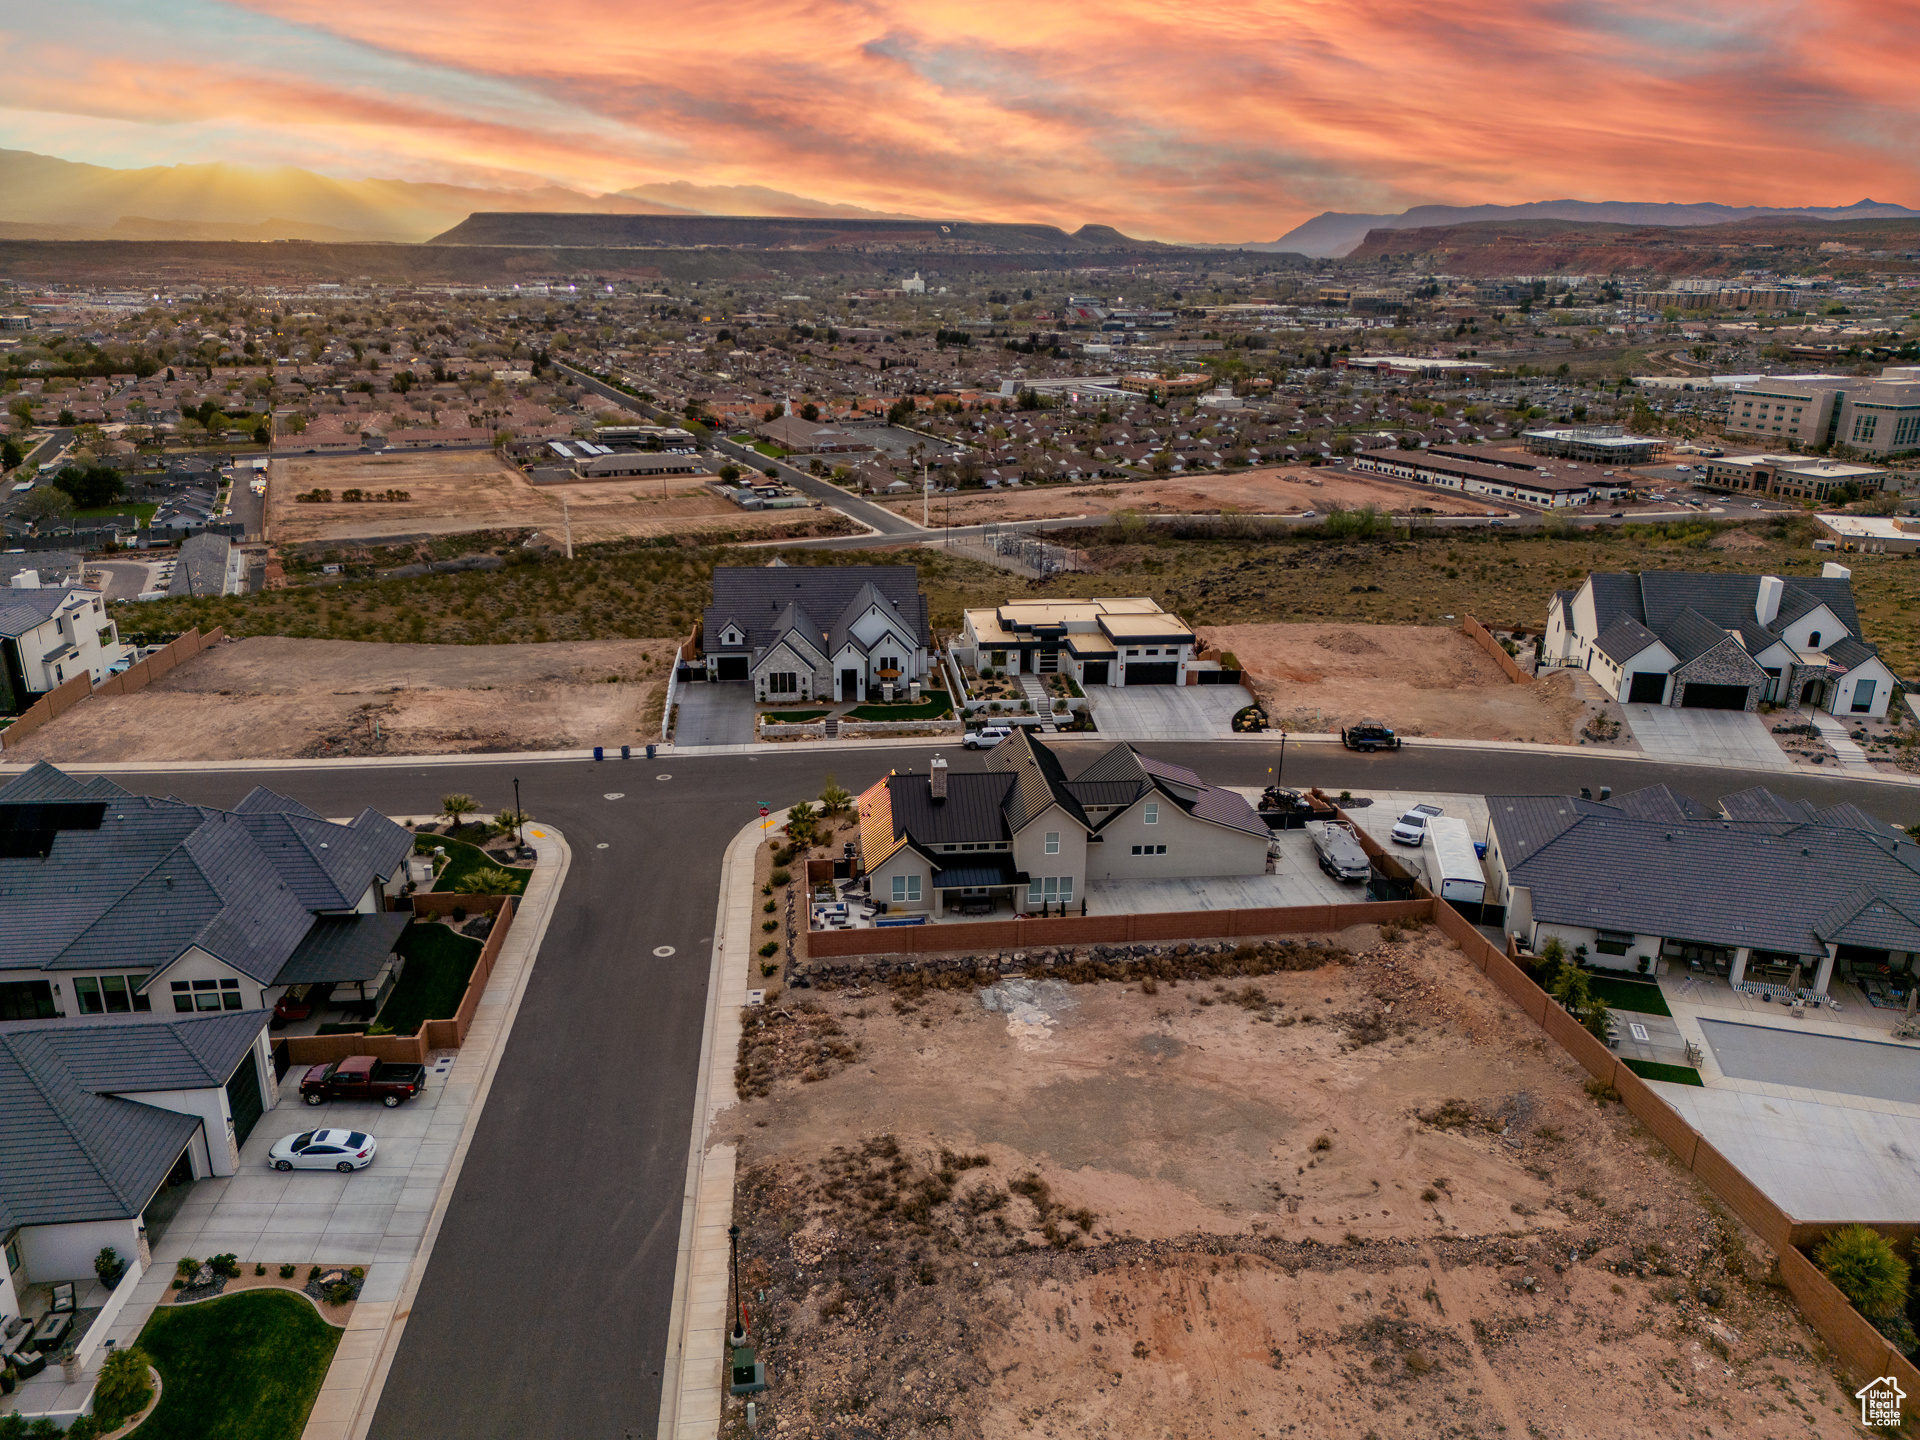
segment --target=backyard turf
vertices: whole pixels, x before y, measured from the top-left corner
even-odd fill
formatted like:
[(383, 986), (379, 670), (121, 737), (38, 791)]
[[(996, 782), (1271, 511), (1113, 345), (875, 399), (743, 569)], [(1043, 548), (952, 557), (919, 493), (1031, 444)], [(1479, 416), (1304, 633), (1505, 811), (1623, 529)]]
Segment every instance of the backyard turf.
[(391, 1028), (396, 1035), (414, 1035), (426, 1019), (452, 1019), (463, 997), (483, 944), (480, 940), (458, 934), (444, 924), (411, 924), (402, 933), (396, 948), (404, 958), (403, 972), (376, 1021)]
[(164, 1383), (159, 1405), (136, 1432), (140, 1440), (298, 1440), (343, 1332), (323, 1320), (305, 1298), (275, 1290), (252, 1290), (187, 1306), (160, 1305), (136, 1342), (151, 1355)]

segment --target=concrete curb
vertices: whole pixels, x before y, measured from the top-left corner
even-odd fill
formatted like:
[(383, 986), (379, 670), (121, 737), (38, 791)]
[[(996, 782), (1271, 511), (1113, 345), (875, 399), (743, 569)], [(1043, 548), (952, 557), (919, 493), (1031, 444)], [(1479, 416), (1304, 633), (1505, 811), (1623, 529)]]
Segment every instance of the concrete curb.
[[(571, 851), (561, 833), (550, 825), (529, 822), (528, 835), (540, 858), (488, 983), (472, 1028), (447, 1083), (474, 1085), (473, 1097), (423, 1236), (395, 1301), (355, 1305), (301, 1440), (365, 1440), (480, 1119), (497, 1069), (570, 865)], [(483, 1051), (472, 1040), (487, 1018), (494, 1020)]]
[[(765, 833), (757, 818), (745, 825), (726, 850), (719, 887), (701, 1061), (698, 1075), (656, 1437), (662, 1440), (711, 1440), (718, 1429), (724, 1402), (721, 1370), (727, 1325), (728, 1241), (737, 1154), (734, 1145), (706, 1145), (716, 1115), (738, 1102), (732, 1074), (741, 1031), (740, 1008), (745, 1002), (753, 928), (753, 856)], [(729, 952), (728, 936), (737, 937)]]

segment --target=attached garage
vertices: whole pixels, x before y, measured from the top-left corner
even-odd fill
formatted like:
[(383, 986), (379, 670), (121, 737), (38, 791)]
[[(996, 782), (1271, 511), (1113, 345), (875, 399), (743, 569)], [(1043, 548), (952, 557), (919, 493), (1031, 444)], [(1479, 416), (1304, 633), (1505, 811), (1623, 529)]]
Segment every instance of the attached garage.
[(227, 1081), (225, 1088), (237, 1143), (243, 1145), (264, 1111), (264, 1105), (254, 1050), (249, 1049), (244, 1059)]
[(1629, 703), (1659, 704), (1664, 701), (1668, 676), (1664, 673), (1640, 671), (1633, 674), (1629, 693), (1627, 699)]
[(1681, 708), (1695, 708), (1744, 711), (1753, 688), (1741, 685), (1716, 685), (1689, 683), (1685, 687), (1681, 697)]
[(1109, 670), (1110, 662), (1106, 660), (1093, 661), (1089, 660), (1084, 663), (1083, 672), (1083, 685), (1109, 685)]
[(721, 681), (747, 681), (750, 677), (749, 672), (750, 656), (718, 656), (717, 671), (717, 679)]
[(1178, 677), (1178, 663), (1132, 663), (1125, 667), (1125, 684), (1129, 686), (1152, 685), (1176, 685)]

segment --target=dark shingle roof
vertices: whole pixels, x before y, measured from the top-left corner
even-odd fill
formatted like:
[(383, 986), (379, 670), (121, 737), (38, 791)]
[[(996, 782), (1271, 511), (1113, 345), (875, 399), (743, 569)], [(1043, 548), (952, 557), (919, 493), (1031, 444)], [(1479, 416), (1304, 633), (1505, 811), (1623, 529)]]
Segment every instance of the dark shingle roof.
[(277, 986), (324, 982), (344, 983), (368, 980), (380, 972), (412, 918), (410, 912), (398, 911), (319, 917), (274, 978)]
[(1623, 663), (1659, 642), (1659, 638), (1633, 617), (1622, 614), (1607, 625), (1595, 643), (1604, 653), (1617, 662)]
[(919, 589), (917, 571), (913, 566), (769, 566), (765, 567), (716, 567), (713, 573), (713, 600), (704, 613), (708, 647), (730, 619), (747, 631), (746, 647), (756, 650), (771, 642), (777, 632), (775, 622), (788, 603), (799, 603), (811, 617), (830, 617), (835, 624), (868, 584), (893, 605), (899, 617), (923, 647), (930, 643), (927, 603)]

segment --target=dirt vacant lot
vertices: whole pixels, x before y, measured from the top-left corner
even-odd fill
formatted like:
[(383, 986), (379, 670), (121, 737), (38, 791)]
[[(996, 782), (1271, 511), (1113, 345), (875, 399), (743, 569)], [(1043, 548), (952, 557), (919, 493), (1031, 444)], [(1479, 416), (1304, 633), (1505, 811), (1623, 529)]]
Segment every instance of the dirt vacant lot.
[(424, 645), (259, 637), (216, 646), (134, 695), (89, 698), (6, 754), (8, 759), (68, 762), (258, 759), (344, 755), (472, 753), (644, 743), (656, 731), (673, 641), (639, 640), (488, 646)]
[[(1385, 942), (1369, 927), (1310, 942), (1241, 951), (1300, 969), (1237, 977), (1227, 956), (1160, 957), (1154, 979), (1000, 982), (992, 988), (804, 991), (747, 1013), (738, 1083), (748, 1097), (719, 1124), (741, 1146), (734, 1218), (742, 1226), (741, 1283), (775, 1385), (757, 1398), (760, 1435), (988, 1440), (1005, 1437), (1306, 1438), (1850, 1436), (1849, 1399), (1770, 1275), (1771, 1257), (1680, 1170), (1430, 927)], [(745, 1438), (743, 1404), (731, 1401), (721, 1435)]]
[[(723, 529), (746, 532), (792, 522), (794, 512), (745, 512), (684, 475), (534, 487), (518, 468), (489, 451), (452, 451), (336, 457), (293, 457), (272, 461), (266, 504), (269, 539), (278, 544), (361, 540), (409, 534), (450, 534), (484, 530), (538, 529), (562, 536), (564, 500), (576, 544)], [(403, 490), (409, 500), (345, 502), (337, 498), (350, 488), (377, 494)], [(296, 495), (329, 490), (336, 497), (332, 503), (300, 502)]]
[[(950, 497), (953, 524), (1087, 515), (1098, 518), (1124, 509), (1150, 513), (1212, 513), (1230, 509), (1249, 514), (1297, 514), (1310, 509), (1324, 516), (1333, 504), (1357, 509), (1369, 505), (1401, 515), (1420, 505), (1442, 514), (1509, 514), (1483, 498), (1463, 496), (1438, 489), (1400, 485), (1323, 468), (1298, 466), (1134, 481), (1110, 480), (1070, 486), (972, 492)], [(921, 500), (918, 495), (888, 503), (891, 508), (918, 520)], [(934, 496), (935, 524), (946, 523), (948, 496)]]
[(1574, 694), (1574, 677), (1557, 673), (1534, 685), (1513, 684), (1493, 659), (1458, 630), (1438, 627), (1352, 624), (1246, 624), (1205, 627), (1202, 633), (1210, 647), (1235, 655), (1274, 721), (1295, 730), (1333, 731), (1365, 715), (1380, 718), (1404, 735), (1573, 744), (1587, 709)]

